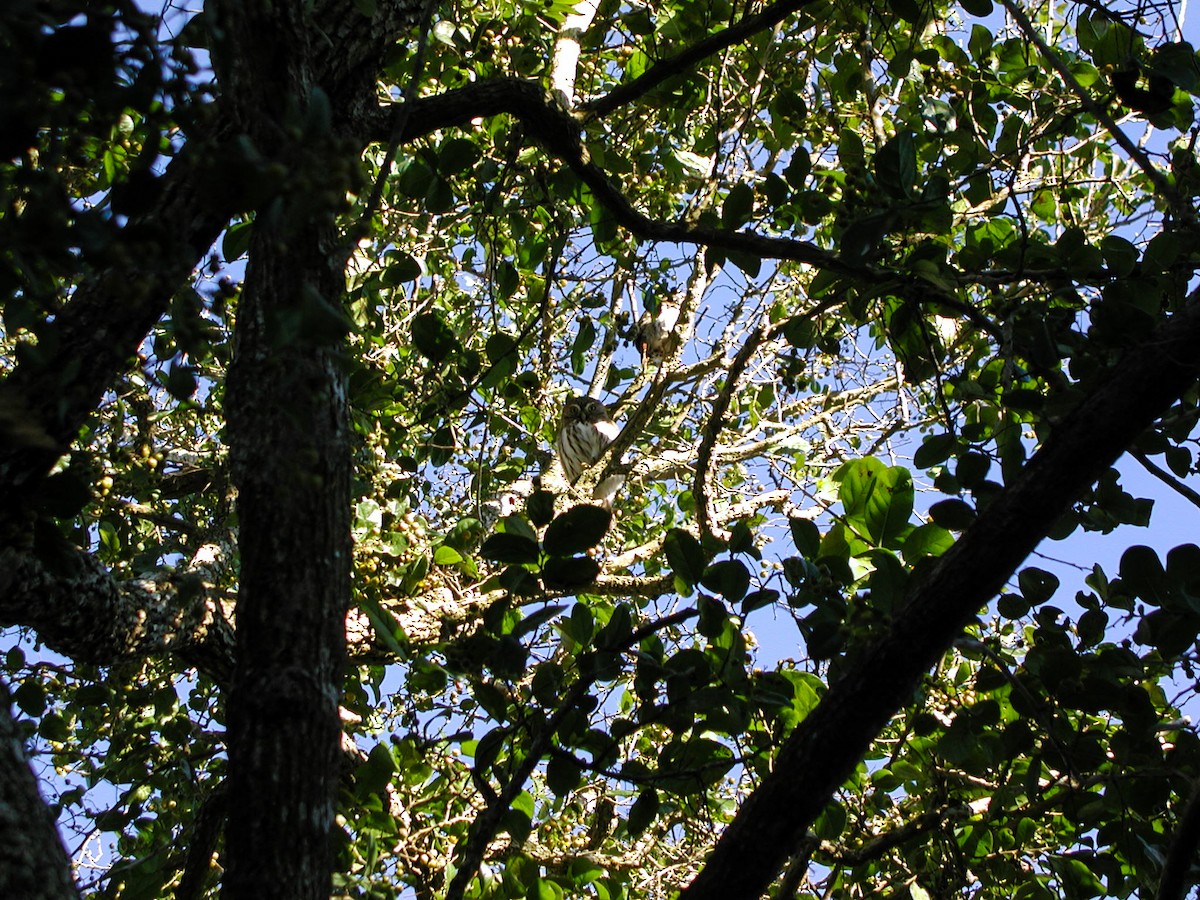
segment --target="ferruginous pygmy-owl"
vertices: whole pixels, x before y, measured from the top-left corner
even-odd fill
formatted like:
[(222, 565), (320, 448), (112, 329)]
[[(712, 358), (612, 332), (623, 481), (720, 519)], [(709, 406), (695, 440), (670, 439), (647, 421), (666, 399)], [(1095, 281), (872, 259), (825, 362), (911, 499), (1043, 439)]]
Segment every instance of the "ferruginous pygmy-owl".
[(641, 356), (643, 368), (651, 361), (661, 360), (668, 353), (670, 340), (679, 317), (680, 307), (672, 297), (661, 301), (658, 311), (654, 314), (647, 310), (642, 314), (633, 330), (632, 339)]
[(574, 396), (566, 401), (555, 444), (555, 449), (568, 481), (574, 483), (584, 470), (597, 461), (605, 448), (617, 436), (619, 429), (604, 404), (594, 398)]

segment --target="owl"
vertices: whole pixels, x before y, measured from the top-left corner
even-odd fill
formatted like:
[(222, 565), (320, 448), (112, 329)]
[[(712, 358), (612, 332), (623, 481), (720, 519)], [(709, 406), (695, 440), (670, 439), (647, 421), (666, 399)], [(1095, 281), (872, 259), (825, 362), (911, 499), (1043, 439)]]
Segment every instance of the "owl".
[(573, 484), (584, 470), (596, 462), (602, 454), (605, 447), (615, 439), (619, 430), (603, 403), (593, 398), (575, 396), (568, 399), (563, 409), (562, 419), (556, 438), (555, 449), (568, 481)]
[(632, 339), (641, 356), (643, 368), (650, 362), (661, 360), (668, 352), (670, 340), (679, 317), (680, 309), (677, 303), (670, 298), (662, 301), (656, 314), (647, 310), (642, 314), (632, 332)]

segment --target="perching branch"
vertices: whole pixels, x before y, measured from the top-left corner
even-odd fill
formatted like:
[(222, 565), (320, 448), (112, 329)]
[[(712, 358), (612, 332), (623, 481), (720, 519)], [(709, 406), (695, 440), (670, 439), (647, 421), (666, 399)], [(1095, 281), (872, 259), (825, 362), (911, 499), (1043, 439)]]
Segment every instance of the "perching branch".
[[(581, 141), (579, 122), (548, 92), (536, 81), (501, 76), (416, 101), (400, 142), (408, 143), (441, 129), (466, 126), (473, 118), (509, 114), (521, 119), (528, 135), (539, 141), (546, 150), (566, 163), (619, 224), (642, 240), (697, 244), (731, 252), (805, 263), (871, 282), (883, 277), (881, 272), (860, 263), (849, 263), (807, 241), (654, 220), (635, 209), (618, 186), (605, 171), (591, 162), (590, 154)], [(362, 116), (363, 135), (370, 140), (382, 142), (391, 139), (391, 115), (386, 106)]]

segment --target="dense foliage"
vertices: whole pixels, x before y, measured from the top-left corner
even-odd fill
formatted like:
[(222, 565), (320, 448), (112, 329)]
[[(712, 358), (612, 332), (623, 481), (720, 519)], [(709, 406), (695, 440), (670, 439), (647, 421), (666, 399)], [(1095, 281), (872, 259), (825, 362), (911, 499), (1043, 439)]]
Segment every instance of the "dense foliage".
[[(168, 3), (154, 16), (131, 0), (11, 0), (0, 29), (0, 610), (14, 718), (0, 723), (13, 752), (0, 768), (0, 895), (504, 898), (949, 897), (1181, 897), (1196, 879), (1200, 740), (1185, 713), (1200, 659), (1200, 547), (1186, 542), (1161, 557), (1136, 537), (1153, 513), (1112, 468), (1121, 454), (1195, 505), (1200, 324), (1195, 104), (1200, 66), (1170, 3), (998, 0), (705, 2), (321, 0), (295, 4), (210, 0), (197, 15)], [(570, 486), (551, 452), (563, 404), (573, 393), (601, 398), (623, 430), (601, 461)], [(1069, 588), (1031, 550), (1085, 531), (1114, 535)], [(675, 323), (646, 348), (652, 318)]]

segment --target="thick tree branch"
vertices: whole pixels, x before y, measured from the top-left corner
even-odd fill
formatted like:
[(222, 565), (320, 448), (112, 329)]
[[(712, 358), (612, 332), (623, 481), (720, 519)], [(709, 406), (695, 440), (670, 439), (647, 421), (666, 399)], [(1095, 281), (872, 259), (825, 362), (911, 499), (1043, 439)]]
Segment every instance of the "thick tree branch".
[(685, 900), (750, 900), (761, 896), (794, 848), (889, 719), (909, 701), (922, 676), (933, 666), (979, 609), (991, 599), (1074, 499), (1099, 477), (1146, 428), (1192, 386), (1200, 372), (1200, 302), (1194, 297), (1147, 340), (1129, 351), (1112, 369), (1109, 375), (1054, 431), (1017, 477), (983, 511), (955, 545), (913, 589), (888, 631), (870, 643), (786, 742), (773, 771), (749, 797), (723, 835), (704, 869), (681, 895)]
[(570, 109), (574, 104), (574, 90), (579, 56), (581, 51), (580, 40), (590, 27), (600, 5), (599, 0), (581, 0), (565, 18), (559, 30), (552, 54), (549, 82), (552, 90), (558, 93), (560, 100)]
[(233, 635), (202, 569), (166, 575), (157, 579), (118, 580), (90, 554), (61, 547), (53, 570), (32, 553), (10, 548), (0, 549), (0, 626), (18, 625), (35, 629), (40, 640), (56, 652), (77, 661), (100, 665), (173, 653), (189, 665), (194, 665), (219, 683), (227, 682), (233, 663)]
[[(114, 262), (85, 280), (39, 336), (39, 352), (24, 359), (0, 386), (0, 517), (13, 512), (70, 444), (155, 322), (166, 312), (171, 296), (181, 287), (235, 212), (242, 207), (242, 198), (228, 184), (229, 173), (217, 166), (219, 150), (235, 136), (216, 105), (202, 111), (204, 120), (222, 122), (212, 133), (192, 136), (158, 181), (158, 196), (150, 211), (132, 218), (117, 234), (117, 244), (108, 255)], [(379, 54), (413, 25), (422, 0), (395, 0), (379, 3), (371, 16), (347, 11), (344, 0), (323, 0), (310, 5), (314, 83), (324, 83), (337, 111), (351, 116), (373, 93)], [(269, 96), (265, 108), (273, 108), (279, 97)], [(261, 60), (253, 52), (244, 61)], [(218, 47), (214, 55), (219, 59), (224, 47)]]
[(228, 811), (228, 792), (226, 783), (221, 783), (201, 803), (190, 834), (181, 878), (175, 892), (175, 900), (196, 900), (203, 896), (204, 887), (212, 868), (212, 857), (217, 847)]

